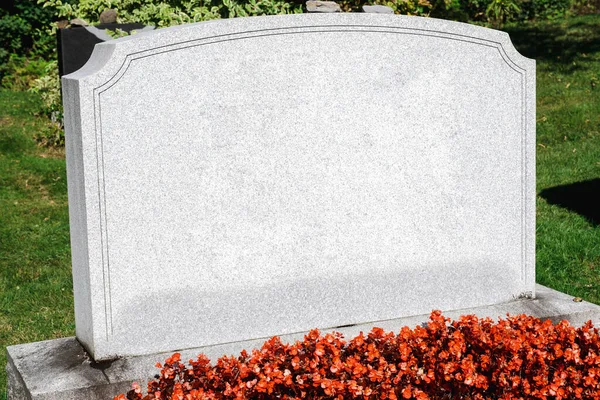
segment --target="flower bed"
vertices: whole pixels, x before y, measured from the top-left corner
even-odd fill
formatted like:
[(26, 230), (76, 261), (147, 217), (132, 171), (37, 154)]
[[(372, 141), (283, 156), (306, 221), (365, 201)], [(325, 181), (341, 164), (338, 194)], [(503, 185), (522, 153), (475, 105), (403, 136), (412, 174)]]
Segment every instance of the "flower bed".
[(600, 343), (598, 330), (589, 322), (580, 328), (575, 328), (565, 321), (555, 324), (525, 315), (513, 316), (498, 322), (469, 315), (452, 322), (438, 311), (433, 311), (427, 326), (413, 328), (403, 327), (397, 335), (375, 327), (367, 336), (361, 334), (347, 342), (339, 333), (321, 335), (317, 329), (309, 332), (301, 343), (283, 344), (277, 336), (266, 341), (260, 350), (254, 350), (251, 355), (243, 351), (239, 357), (221, 357), (214, 365), (202, 354), (186, 368), (177, 352), (163, 364), (156, 364), (161, 370), (159, 377), (148, 384), (148, 395), (144, 396), (138, 383), (126, 395), (120, 394), (113, 400), (273, 399), (470, 399), (600, 399)]

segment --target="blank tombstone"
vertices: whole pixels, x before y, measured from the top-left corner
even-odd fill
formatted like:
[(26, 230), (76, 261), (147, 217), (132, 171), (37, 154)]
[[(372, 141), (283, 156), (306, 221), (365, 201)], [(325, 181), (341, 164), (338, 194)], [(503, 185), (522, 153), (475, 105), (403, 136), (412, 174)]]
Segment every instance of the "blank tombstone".
[(63, 78), (74, 287), (77, 337), (96, 360), (198, 347), (303, 331), (429, 313), (432, 309), (457, 310), (535, 296), (535, 62), (518, 54), (506, 33), (469, 25), (433, 19), (376, 14), (311, 14), (219, 20), (158, 30), (97, 45), (90, 61), (80, 70)]

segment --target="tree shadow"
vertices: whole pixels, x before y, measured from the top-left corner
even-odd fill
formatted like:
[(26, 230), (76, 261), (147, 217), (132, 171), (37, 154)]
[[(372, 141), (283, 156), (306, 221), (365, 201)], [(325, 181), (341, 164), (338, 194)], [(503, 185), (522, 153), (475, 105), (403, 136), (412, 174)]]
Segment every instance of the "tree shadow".
[(600, 178), (564, 185), (557, 186), (545, 189), (540, 192), (540, 196), (546, 200), (550, 204), (557, 205), (579, 214), (596, 226), (600, 225)]
[(572, 71), (582, 68), (577, 65), (573, 65), (573, 61), (583, 55), (600, 51), (600, 25), (578, 21), (568, 25), (558, 22), (539, 24), (526, 24), (502, 29), (508, 33), (516, 49), (524, 56), (541, 61), (548, 61), (565, 65)]

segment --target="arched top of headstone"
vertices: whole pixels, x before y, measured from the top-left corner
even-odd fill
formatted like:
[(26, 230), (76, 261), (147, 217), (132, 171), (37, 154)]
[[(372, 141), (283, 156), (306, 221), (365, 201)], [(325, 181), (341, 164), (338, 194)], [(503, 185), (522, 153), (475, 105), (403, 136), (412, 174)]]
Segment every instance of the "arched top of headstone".
[[(258, 42), (261, 38), (285, 35), (300, 35), (326, 33), (350, 34), (357, 33), (412, 35), (432, 37), (461, 42), (477, 46), (484, 46), (498, 49), (498, 55), (503, 58), (507, 65), (517, 70), (531, 69), (535, 61), (522, 56), (514, 47), (507, 33), (470, 24), (431, 18), (408, 16), (365, 13), (334, 13), (332, 14), (303, 14), (251, 17), (207, 21), (170, 27), (148, 32), (143, 32), (97, 45), (88, 63), (81, 69), (65, 78), (70, 79), (93, 79), (99, 83), (107, 79), (116, 78), (125, 71), (131, 62), (138, 59), (188, 48), (242, 40)], [(311, 53), (311, 39), (307, 36), (304, 51)], [(368, 40), (356, 42), (356, 46), (369, 46)]]

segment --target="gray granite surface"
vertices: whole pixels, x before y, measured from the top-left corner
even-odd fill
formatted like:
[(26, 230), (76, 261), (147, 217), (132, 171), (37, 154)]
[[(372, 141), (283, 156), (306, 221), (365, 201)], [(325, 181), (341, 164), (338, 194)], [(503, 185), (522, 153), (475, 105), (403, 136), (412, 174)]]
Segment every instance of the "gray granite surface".
[(158, 30), (98, 44), (90, 61), (82, 69), (63, 78), (70, 215), (77, 338), (96, 361), (249, 340), (302, 331), (424, 314), (434, 309), (453, 310), (495, 304), (535, 295), (535, 62), (518, 54), (505, 32), (436, 19), (365, 13), (346, 13), (259, 17), (213, 21)]
[(341, 12), (341, 8), (335, 1), (307, 0), (306, 4), (306, 8), (308, 12), (330, 13), (335, 12)]
[(390, 7), (389, 6), (377, 5), (364, 5), (363, 4), (362, 9), (365, 13), (373, 13), (390, 14), (394, 14), (394, 10)]

